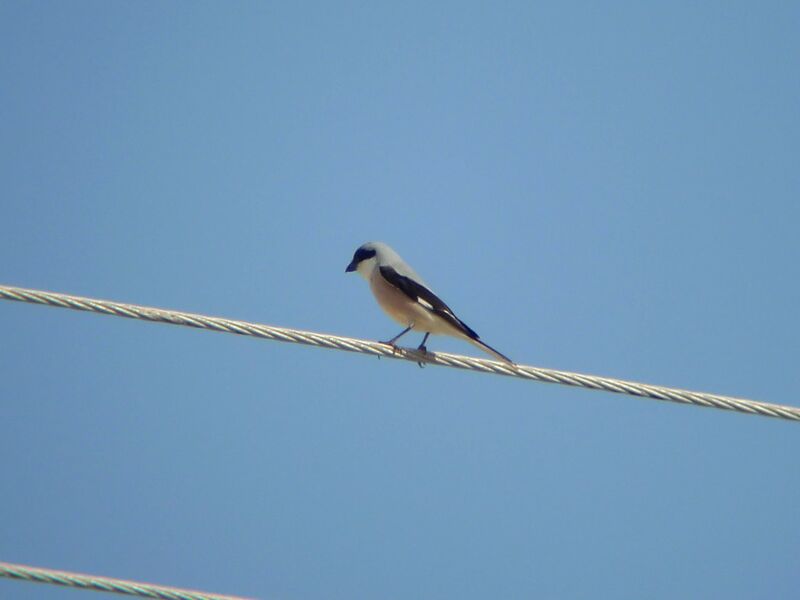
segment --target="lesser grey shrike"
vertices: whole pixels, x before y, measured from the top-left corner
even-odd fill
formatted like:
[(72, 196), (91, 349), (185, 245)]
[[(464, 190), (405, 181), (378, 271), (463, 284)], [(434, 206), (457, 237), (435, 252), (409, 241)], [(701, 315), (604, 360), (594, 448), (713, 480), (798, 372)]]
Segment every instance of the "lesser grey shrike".
[(430, 334), (448, 335), (468, 341), (485, 352), (502, 361), (513, 364), (510, 359), (479, 339), (478, 334), (457, 317), (454, 313), (439, 297), (434, 294), (414, 270), (389, 246), (381, 242), (368, 242), (359, 247), (355, 252), (352, 260), (346, 269), (346, 273), (356, 271), (369, 282), (370, 287), (378, 303), (387, 315), (406, 328), (385, 344), (394, 346), (396, 341), (407, 332), (414, 330), (426, 333), (418, 350), (427, 352), (425, 344)]

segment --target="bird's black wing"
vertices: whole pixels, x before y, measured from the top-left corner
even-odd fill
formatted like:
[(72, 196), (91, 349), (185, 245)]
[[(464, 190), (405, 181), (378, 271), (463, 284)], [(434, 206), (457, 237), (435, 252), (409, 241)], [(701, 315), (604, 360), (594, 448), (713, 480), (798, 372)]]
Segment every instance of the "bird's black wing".
[(390, 284), (398, 289), (411, 299), (442, 318), (472, 339), (479, 339), (477, 333), (460, 320), (443, 301), (425, 286), (411, 279), (396, 272), (394, 268), (387, 266), (380, 266), (379, 270), (382, 277)]

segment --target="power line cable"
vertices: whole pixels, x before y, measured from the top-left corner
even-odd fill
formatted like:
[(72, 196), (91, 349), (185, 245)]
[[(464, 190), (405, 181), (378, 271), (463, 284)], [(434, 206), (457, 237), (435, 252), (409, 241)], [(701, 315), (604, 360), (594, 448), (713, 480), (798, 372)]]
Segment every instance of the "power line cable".
[(0, 562), (0, 577), (37, 583), (43, 583), (103, 592), (163, 600), (247, 600), (242, 597), (226, 595), (211, 594), (203, 592), (125, 580), (16, 564)]
[(720, 395), (645, 384), (611, 378), (502, 362), (447, 353), (422, 352), (405, 348), (394, 348), (383, 343), (306, 331), (272, 326), (191, 313), (9, 286), (0, 285), (0, 299), (39, 304), (203, 329), (328, 348), (475, 371), (545, 382), (606, 391), (640, 397), (715, 408), (800, 422), (800, 408)]

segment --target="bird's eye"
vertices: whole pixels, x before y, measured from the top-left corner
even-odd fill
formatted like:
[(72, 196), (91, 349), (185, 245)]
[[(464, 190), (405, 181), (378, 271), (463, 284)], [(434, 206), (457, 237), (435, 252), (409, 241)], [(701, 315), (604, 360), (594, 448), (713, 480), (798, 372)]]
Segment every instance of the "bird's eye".
[(367, 260), (375, 256), (375, 249), (369, 249), (359, 248), (356, 252), (354, 259), (357, 264), (365, 260)]

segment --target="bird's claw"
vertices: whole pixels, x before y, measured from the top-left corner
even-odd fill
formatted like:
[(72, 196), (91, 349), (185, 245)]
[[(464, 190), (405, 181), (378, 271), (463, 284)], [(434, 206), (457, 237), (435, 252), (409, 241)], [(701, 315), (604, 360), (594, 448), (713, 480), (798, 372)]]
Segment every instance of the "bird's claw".
[(379, 343), (389, 346), (392, 348), (392, 354), (396, 354), (400, 351), (400, 347), (396, 344), (390, 341), (379, 341)]
[[(425, 345), (420, 345), (417, 349), (417, 351), (423, 353), (421, 354), (426, 354), (428, 353), (427, 349)], [(417, 362), (417, 363), (420, 368), (424, 368), (426, 365), (422, 362)]]
[[(390, 341), (379, 341), (380, 344), (386, 345), (391, 347), (393, 356), (394, 355), (402, 352), (402, 349), (396, 344)], [(422, 345), (417, 348), (417, 351), (423, 354), (427, 354), (428, 353), (427, 349), (425, 345)], [(421, 361), (416, 362), (420, 368), (425, 368), (425, 363)]]

